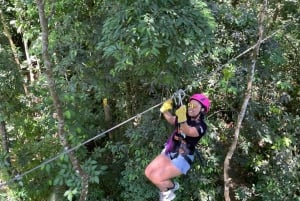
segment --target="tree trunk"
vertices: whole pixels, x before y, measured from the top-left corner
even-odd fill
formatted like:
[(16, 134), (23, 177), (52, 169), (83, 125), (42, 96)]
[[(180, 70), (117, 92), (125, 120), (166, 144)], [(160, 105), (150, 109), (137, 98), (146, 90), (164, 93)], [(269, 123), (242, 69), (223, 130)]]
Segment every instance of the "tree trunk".
[(263, 23), (266, 9), (267, 5), (267, 0), (264, 0), (263, 7), (260, 13), (259, 19), (258, 37), (259, 37), (255, 48), (253, 52), (252, 64), (250, 69), (250, 73), (247, 86), (247, 90), (245, 96), (242, 106), (241, 110), (238, 116), (237, 123), (235, 129), (234, 135), (234, 139), (225, 158), (224, 163), (224, 195), (225, 201), (229, 201), (231, 200), (230, 195), (230, 190), (231, 180), (232, 180), (229, 176), (230, 165), (230, 161), (233, 155), (237, 145), (241, 126), (247, 107), (250, 97), (251, 97), (252, 87), (257, 59), (259, 52), (260, 47), (263, 37)]
[[(48, 21), (45, 15), (44, 4), (43, 0), (37, 0), (37, 4), (39, 12), (39, 16), (42, 32), (42, 50), (44, 62), (46, 69), (46, 73), (48, 85), (54, 104), (56, 110), (58, 122), (58, 134), (60, 138), (61, 143), (66, 151), (70, 148), (67, 138), (64, 132), (64, 121), (62, 105), (58, 95), (55, 88), (55, 82), (53, 77), (52, 66), (49, 56), (48, 49)], [(79, 175), (81, 179), (82, 188), (81, 190), (80, 201), (84, 201), (87, 199), (88, 189), (88, 176), (84, 170), (81, 167), (73, 151), (68, 153), (68, 155), (71, 161), (72, 165), (75, 170)]]
[[(104, 115), (106, 124), (106, 128), (109, 129), (112, 125), (112, 120), (111, 109), (108, 103), (108, 99), (106, 98), (104, 98), (102, 103), (103, 105)], [(112, 140), (113, 138), (112, 132), (107, 133), (109, 134), (109, 139)]]
[[(6, 128), (6, 124), (5, 121), (1, 121), (0, 124), (0, 132), (2, 140), (2, 149), (5, 153), (9, 154), (9, 145), (8, 136)], [(7, 162), (10, 167), (11, 165), (11, 161), (9, 155), (6, 159), (6, 163)]]

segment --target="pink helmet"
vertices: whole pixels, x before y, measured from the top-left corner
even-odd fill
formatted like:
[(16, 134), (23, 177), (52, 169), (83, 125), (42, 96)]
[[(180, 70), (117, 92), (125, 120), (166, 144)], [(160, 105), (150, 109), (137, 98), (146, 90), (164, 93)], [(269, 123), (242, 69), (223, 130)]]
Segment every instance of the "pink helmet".
[(204, 108), (205, 108), (205, 112), (207, 113), (209, 111), (210, 107), (210, 101), (207, 96), (206, 96), (203, 94), (195, 94), (191, 96), (190, 99), (191, 100), (195, 100), (201, 103)]

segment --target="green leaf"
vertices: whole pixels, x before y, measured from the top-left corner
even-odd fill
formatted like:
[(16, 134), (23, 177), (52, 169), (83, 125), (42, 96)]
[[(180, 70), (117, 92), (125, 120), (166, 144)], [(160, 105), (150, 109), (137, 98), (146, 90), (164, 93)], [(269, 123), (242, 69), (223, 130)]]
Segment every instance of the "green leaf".
[(68, 110), (64, 112), (64, 115), (67, 119), (71, 119), (71, 112), (72, 111)]
[(282, 140), (284, 146), (289, 147), (292, 142), (292, 140), (287, 137), (283, 137)]
[(228, 80), (233, 77), (234, 73), (233, 73), (232, 69), (228, 68), (224, 68), (222, 72), (223, 72), (224, 78), (226, 80)]

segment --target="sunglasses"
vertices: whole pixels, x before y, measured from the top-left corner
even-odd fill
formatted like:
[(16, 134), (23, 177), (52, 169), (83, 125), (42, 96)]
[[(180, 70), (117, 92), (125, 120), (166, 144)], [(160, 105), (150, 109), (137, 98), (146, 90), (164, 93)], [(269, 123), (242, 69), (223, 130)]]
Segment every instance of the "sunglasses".
[(192, 103), (188, 103), (188, 108), (189, 108), (193, 109), (198, 107), (198, 105)]

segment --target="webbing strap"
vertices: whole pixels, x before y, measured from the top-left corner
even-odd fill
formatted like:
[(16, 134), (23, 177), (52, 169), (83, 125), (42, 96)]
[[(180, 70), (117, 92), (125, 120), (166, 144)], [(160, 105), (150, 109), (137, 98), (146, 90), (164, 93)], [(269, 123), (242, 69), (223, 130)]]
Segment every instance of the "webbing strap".
[[(185, 154), (181, 154), (182, 157), (183, 155), (183, 157), (189, 164), (190, 166), (192, 164), (192, 160), (186, 155)], [(171, 159), (174, 159), (178, 157), (179, 155), (178, 151), (174, 156), (170, 156)]]
[(201, 166), (204, 166), (205, 165), (204, 160), (199, 151), (195, 148), (194, 152), (199, 160)]
[(190, 166), (192, 163), (192, 161), (187, 155), (183, 155), (184, 159), (189, 163)]

